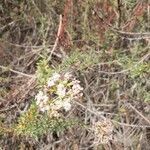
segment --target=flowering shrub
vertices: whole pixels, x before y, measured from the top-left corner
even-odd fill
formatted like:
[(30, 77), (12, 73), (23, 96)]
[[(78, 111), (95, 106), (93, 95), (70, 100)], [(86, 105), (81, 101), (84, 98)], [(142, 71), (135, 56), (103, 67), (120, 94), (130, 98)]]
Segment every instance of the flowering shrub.
[(74, 126), (76, 124), (77, 120), (73, 119), (65, 118), (62, 117), (63, 113), (62, 115), (63, 110), (67, 112), (67, 111), (71, 110), (72, 104), (74, 100), (81, 98), (83, 94), (82, 93), (83, 88), (80, 85), (80, 81), (76, 80), (76, 78), (74, 78), (72, 74), (67, 72), (63, 74), (53, 73), (51, 77), (48, 78), (46, 83), (40, 91), (36, 94), (35, 99), (36, 100), (24, 114), (19, 118), (18, 122), (19, 123), (15, 125), (14, 129), (18, 135), (23, 135), (37, 138), (45, 133), (52, 132), (62, 131), (68, 127)]
[(72, 74), (67, 72), (68, 73), (63, 74), (53, 73), (53, 74), (49, 79), (48, 77), (47, 83), (42, 90), (41, 89), (35, 97), (37, 106), (38, 106), (40, 112), (46, 112), (52, 117), (59, 117), (60, 115), (59, 111), (60, 109), (64, 109), (65, 111), (69, 111), (71, 108), (73, 100), (77, 99), (82, 97), (83, 93), (82, 92), (83, 88), (80, 85), (80, 81), (74, 78)]
[(14, 132), (18, 135), (26, 136), (27, 137), (31, 137), (36, 139), (43, 135), (44, 134), (51, 132), (57, 132), (62, 131), (69, 127), (74, 126), (75, 122), (74, 120), (61, 118), (51, 118), (46, 114), (40, 114), (37, 107), (35, 103), (31, 105), (27, 112), (26, 112), (19, 118), (18, 122), (19, 123), (14, 126)]

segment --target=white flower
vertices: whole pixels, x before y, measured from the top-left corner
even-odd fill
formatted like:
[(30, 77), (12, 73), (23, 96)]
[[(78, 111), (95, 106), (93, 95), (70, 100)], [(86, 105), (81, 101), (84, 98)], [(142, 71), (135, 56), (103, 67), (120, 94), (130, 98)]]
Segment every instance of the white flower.
[(44, 93), (43, 91), (39, 91), (39, 92), (35, 97), (36, 101), (37, 99), (36, 103), (38, 106), (41, 112), (42, 110), (44, 112), (49, 110), (50, 108), (48, 104), (49, 97), (45, 94)]
[(37, 99), (36, 104), (39, 105), (39, 104), (45, 102), (43, 103), (47, 103), (47, 102), (49, 99), (50, 98), (41, 91), (39, 91), (39, 92), (35, 97), (36, 101)]
[(60, 76), (60, 74), (56, 73), (54, 73), (52, 77), (52, 80), (55, 81), (59, 80)]
[(49, 99), (50, 98), (46, 95), (44, 95), (43, 98), (43, 103), (47, 103)]
[(53, 110), (58, 110), (63, 107), (65, 110), (65, 111), (69, 111), (71, 109), (71, 105), (70, 102), (71, 98), (66, 98), (64, 99), (60, 99), (55, 101), (51, 107)]
[(60, 113), (59, 115), (58, 111), (54, 110), (52, 110), (49, 112), (49, 116), (52, 117), (56, 117), (56, 118), (60, 117)]
[(55, 85), (55, 82), (53, 80), (49, 79), (47, 83), (48, 87), (51, 87)]
[(66, 74), (65, 72), (64, 78), (67, 80), (69, 80), (72, 76), (68, 71)]
[(56, 95), (57, 93), (58, 95), (59, 96), (63, 98), (66, 94), (66, 89), (64, 85), (60, 83), (57, 87)]
[(35, 97), (36, 100), (39, 101), (43, 99), (43, 95), (44, 95), (43, 91), (39, 91), (39, 92)]
[(75, 83), (72, 88), (77, 90), (82, 91), (84, 89), (79, 85), (81, 84)]
[(38, 106), (40, 109), (44, 107), (44, 103), (42, 102), (41, 101), (38, 105)]
[(41, 106), (40, 111), (45, 112), (46, 111), (45, 107), (42, 107)]
[(60, 77), (60, 74), (56, 73), (54, 73), (52, 77), (48, 79), (47, 86), (48, 84), (48, 87), (54, 86), (56, 81), (58, 81)]
[(67, 102), (67, 103), (64, 104), (64, 107), (65, 111), (69, 111), (71, 108), (71, 104)]
[(72, 87), (73, 96), (74, 95), (76, 95), (80, 93), (83, 89), (78, 83), (75, 83)]
[(48, 105), (46, 105), (45, 108), (46, 111), (50, 110), (50, 106)]
[(64, 111), (69, 111), (71, 109), (71, 105), (69, 97), (68, 99), (64, 99), (63, 104), (63, 108), (66, 110)]
[(46, 111), (50, 110), (50, 106), (48, 105), (44, 105), (46, 106), (43, 106), (40, 110), (44, 112), (45, 111)]
[(77, 81), (74, 77), (73, 81), (70, 82), (70, 86), (71, 85), (79, 84), (80, 82), (78, 79)]
[(60, 109), (63, 105), (62, 100), (56, 100), (52, 106), (52, 109), (56, 110)]

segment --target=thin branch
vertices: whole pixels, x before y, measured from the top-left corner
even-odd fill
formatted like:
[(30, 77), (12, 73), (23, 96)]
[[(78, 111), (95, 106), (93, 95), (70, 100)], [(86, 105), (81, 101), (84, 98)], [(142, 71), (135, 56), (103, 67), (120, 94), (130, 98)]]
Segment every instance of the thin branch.
[(0, 28), (0, 30), (1, 32), (8, 27), (14, 24), (16, 22), (14, 21), (11, 22)]
[(62, 15), (60, 15), (59, 24), (59, 26), (57, 34), (57, 39), (56, 37), (55, 43), (52, 49), (50, 56), (48, 58), (48, 62), (50, 60), (52, 55), (56, 48), (58, 44), (61, 31), (62, 27)]
[(118, 27), (120, 28), (122, 21), (122, 8), (121, 10), (122, 6), (122, 1), (121, 0), (117, 0), (118, 6), (119, 17), (118, 22)]
[(150, 0), (148, 0), (147, 13), (148, 23), (149, 29), (150, 27)]
[[(106, 114), (108, 113), (105, 113), (94, 111), (88, 108), (80, 103), (76, 101), (74, 101), (75, 103), (88, 111), (93, 114), (103, 119), (107, 118), (102, 115)], [(144, 125), (138, 125), (123, 123), (119, 122), (115, 120), (110, 120), (114, 123), (116, 123), (122, 126), (124, 126), (136, 128), (143, 128), (150, 127), (150, 126)]]
[(31, 78), (35, 78), (35, 75), (31, 75), (21, 72), (14, 70), (8, 67), (2, 66), (0, 64), (0, 68), (6, 70), (7, 70), (20, 75), (23, 76), (25, 76)]
[(150, 39), (150, 33), (148, 32), (143, 33), (139, 33), (129, 32), (121, 31), (117, 28), (115, 28), (110, 24), (106, 22), (108, 21), (105, 21), (101, 16), (100, 17), (98, 13), (94, 8), (93, 10), (100, 20), (106, 25), (114, 32), (120, 34), (118, 35), (122, 36), (126, 38), (141, 39)]
[(8, 111), (9, 111), (14, 108), (18, 106), (15, 104), (11, 106), (4, 109), (1, 109), (0, 112), (1, 113)]
[(129, 103), (127, 105), (133, 109), (137, 114), (143, 118), (146, 122), (150, 124), (150, 120), (149, 120), (140, 112), (133, 106)]
[(23, 45), (19, 44), (15, 44), (5, 40), (1, 39), (0, 40), (0, 41), (13, 46), (23, 48), (32, 48), (37, 49), (42, 48), (40, 49), (49, 48), (53, 46), (54, 45), (48, 45), (44, 46), (42, 45), (37, 46), (35, 45), (25, 45), (21, 44)]

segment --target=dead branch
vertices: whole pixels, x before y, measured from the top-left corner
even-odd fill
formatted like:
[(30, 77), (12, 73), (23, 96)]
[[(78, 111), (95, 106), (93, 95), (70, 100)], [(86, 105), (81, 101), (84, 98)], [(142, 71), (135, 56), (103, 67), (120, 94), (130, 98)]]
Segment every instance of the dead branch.
[(59, 24), (57, 35), (57, 37), (55, 41), (55, 43), (52, 49), (49, 57), (48, 58), (48, 62), (50, 60), (53, 53), (55, 51), (58, 44), (61, 31), (62, 27), (62, 15), (60, 15)]
[(106, 22), (108, 21), (106, 21), (100, 16), (99, 15), (95, 9), (93, 10), (100, 20), (101, 21), (107, 26), (109, 27), (112, 32), (113, 30), (113, 32), (118, 34), (123, 37), (131, 38), (136, 39), (136, 38), (139, 39), (150, 39), (150, 33), (149, 32), (141, 33), (137, 33), (131, 32), (121, 31), (117, 28), (115, 28), (110, 24)]

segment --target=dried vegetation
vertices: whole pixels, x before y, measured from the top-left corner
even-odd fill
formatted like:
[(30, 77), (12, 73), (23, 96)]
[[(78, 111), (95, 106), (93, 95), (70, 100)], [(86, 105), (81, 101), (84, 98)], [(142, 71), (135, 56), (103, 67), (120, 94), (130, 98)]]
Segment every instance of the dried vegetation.
[[(103, 150), (121, 150), (125, 149), (148, 150), (150, 146), (150, 84), (149, 82), (150, 68), (149, 60), (150, 56), (150, 6), (148, 0), (60, 0), (2, 0), (0, 3), (0, 149), (9, 150), (22, 150), (26, 149), (49, 150), (65, 150), (69, 149), (78, 150), (88, 150), (92, 149)], [(50, 76), (54, 72), (64, 73), (70, 71), (80, 82), (83, 88), (83, 96), (82, 100), (74, 100), (72, 109), (68, 112), (61, 111), (63, 117), (60, 120), (54, 119), (49, 120), (46, 114), (39, 113), (35, 104), (35, 96), (44, 86)]]

